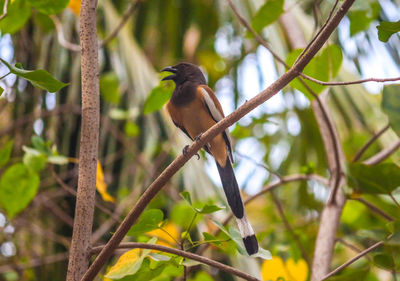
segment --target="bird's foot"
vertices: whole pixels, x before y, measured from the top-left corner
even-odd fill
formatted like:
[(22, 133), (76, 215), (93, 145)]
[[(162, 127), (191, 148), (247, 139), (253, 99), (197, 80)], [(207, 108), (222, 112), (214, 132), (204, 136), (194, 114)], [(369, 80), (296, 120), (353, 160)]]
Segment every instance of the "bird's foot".
[[(183, 148), (182, 152), (185, 157), (187, 155), (187, 151), (189, 147), (189, 145), (187, 145)], [(201, 159), (200, 158), (200, 155), (197, 153), (193, 155), (197, 156), (197, 160)]]
[(197, 141), (200, 139), (203, 134), (204, 133), (201, 133), (195, 137), (194, 140)]

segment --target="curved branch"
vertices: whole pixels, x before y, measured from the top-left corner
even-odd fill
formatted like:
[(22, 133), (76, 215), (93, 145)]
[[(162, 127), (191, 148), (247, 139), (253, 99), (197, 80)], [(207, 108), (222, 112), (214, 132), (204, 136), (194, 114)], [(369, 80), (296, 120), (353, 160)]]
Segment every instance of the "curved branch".
[(8, 11), (9, 0), (5, 0), (4, 3), (3, 9), (3, 13), (4, 14), (0, 15), (0, 20), (4, 19), (7, 15)]
[(400, 148), (400, 139), (399, 139), (389, 147), (383, 150), (375, 155), (364, 161), (363, 162), (364, 164), (369, 165), (374, 165), (380, 163), (393, 154), (396, 150)]
[(370, 252), (374, 250), (384, 244), (384, 243), (385, 242), (381, 241), (376, 243), (375, 244), (363, 251), (359, 254), (345, 263), (338, 267), (334, 270), (323, 277), (320, 281), (325, 280), (334, 275), (343, 269), (356, 261)]
[(345, 0), (339, 10), (333, 17), (319, 37), (311, 45), (308, 53), (303, 56), (295, 65), (280, 77), (266, 89), (245, 103), (232, 113), (220, 121), (209, 129), (197, 140), (188, 148), (185, 155), (181, 155), (174, 160), (147, 189), (132, 209), (90, 267), (83, 277), (82, 281), (92, 280), (97, 274), (126, 234), (130, 228), (140, 215), (150, 201), (162, 188), (169, 179), (203, 146), (218, 134), (237, 121), (254, 109), (269, 99), (277, 93), (291, 81), (298, 76), (299, 71), (303, 69), (321, 48), (328, 39), (355, 0)]
[[(219, 269), (226, 272), (237, 276), (242, 278), (246, 280), (256, 281), (260, 281), (260, 280), (248, 274), (230, 266), (221, 263), (205, 257), (189, 252), (173, 248), (155, 244), (151, 244), (134, 242), (128, 242), (122, 243), (118, 246), (118, 249), (135, 249), (135, 248), (155, 250), (172, 254), (176, 255), (197, 261), (202, 263)], [(94, 247), (91, 251), (92, 254), (100, 252), (105, 246), (100, 246)]]
[(75, 44), (68, 41), (65, 38), (61, 23), (57, 16), (53, 15), (49, 15), (49, 16), (53, 22), (56, 28), (57, 34), (57, 38), (60, 45), (67, 49), (75, 52), (79, 52), (81, 49), (80, 45)]

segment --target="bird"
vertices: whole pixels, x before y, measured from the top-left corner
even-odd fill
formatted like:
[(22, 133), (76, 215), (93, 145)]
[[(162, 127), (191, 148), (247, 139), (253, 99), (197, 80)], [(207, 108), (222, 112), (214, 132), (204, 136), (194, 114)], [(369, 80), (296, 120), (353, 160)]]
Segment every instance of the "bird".
[[(199, 67), (193, 64), (185, 62), (181, 62), (173, 66), (163, 68), (160, 72), (168, 72), (173, 73), (163, 78), (162, 81), (171, 80), (175, 83), (175, 87), (171, 97), (167, 103), (166, 108), (175, 126), (181, 130), (193, 141), (198, 139), (207, 130), (225, 117), (222, 107), (213, 91), (207, 84), (206, 79)], [(231, 140), (228, 129), (216, 136), (204, 146), (204, 150), (214, 157), (227, 201), (236, 219), (247, 253), (251, 255), (258, 252), (258, 243), (253, 229), (246, 215), (238, 184), (234, 172), (232, 165), (233, 161)], [(185, 153), (185, 147), (182, 152)]]

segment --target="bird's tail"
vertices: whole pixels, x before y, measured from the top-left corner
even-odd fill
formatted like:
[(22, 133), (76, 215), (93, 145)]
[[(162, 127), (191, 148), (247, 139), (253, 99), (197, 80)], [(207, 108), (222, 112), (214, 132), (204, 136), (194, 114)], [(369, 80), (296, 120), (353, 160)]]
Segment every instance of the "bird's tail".
[(217, 166), (220, 176), (224, 191), (229, 205), (233, 213), (236, 218), (238, 226), (240, 232), (247, 252), (250, 255), (254, 254), (258, 252), (258, 243), (255, 235), (251, 225), (247, 219), (244, 208), (238, 185), (231, 163), (227, 158), (225, 167), (220, 166), (218, 162), (216, 161)]

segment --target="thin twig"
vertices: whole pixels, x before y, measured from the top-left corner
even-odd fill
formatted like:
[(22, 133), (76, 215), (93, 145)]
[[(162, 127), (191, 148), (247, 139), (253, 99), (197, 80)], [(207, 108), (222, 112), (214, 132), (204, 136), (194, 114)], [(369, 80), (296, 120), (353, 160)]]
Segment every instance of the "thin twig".
[(373, 135), (369, 140), (357, 153), (354, 157), (352, 161), (353, 162), (354, 162), (358, 161), (367, 149), (371, 146), (373, 142), (379, 138), (384, 132), (390, 128), (390, 124), (388, 123), (387, 125)]
[(285, 214), (281, 203), (278, 198), (275, 194), (274, 192), (270, 192), (271, 196), (281, 218), (286, 228), (292, 236), (300, 251), (304, 260), (305, 260), (309, 269), (311, 266), (311, 262), (306, 250), (303, 245), (302, 243), (287, 219)]
[(399, 147), (400, 149), (400, 139), (395, 142), (389, 147), (381, 151), (375, 155), (364, 161), (362, 162), (365, 164), (370, 165), (374, 165), (379, 163), (383, 161), (389, 157), (395, 152), (396, 152)]
[(300, 76), (308, 80), (323, 86), (343, 86), (348, 85), (361, 84), (367, 82), (375, 82), (379, 83), (390, 82), (399, 81), (400, 77), (384, 78), (372, 78), (374, 77), (369, 78), (351, 81), (330, 82), (326, 82), (318, 80), (305, 74), (301, 73)]
[(61, 22), (60, 21), (57, 16), (53, 15), (49, 15), (49, 16), (53, 22), (56, 28), (57, 34), (57, 38), (60, 45), (65, 48), (72, 51), (77, 52), (81, 50), (81, 46), (70, 42), (65, 39), (64, 33)]
[(355, 0), (345, 0), (340, 8), (318, 38), (314, 42), (310, 47), (308, 52), (290, 69), (280, 77), (266, 89), (239, 107), (239, 108), (206, 131), (201, 137), (188, 147), (185, 155), (178, 156), (146, 190), (137, 203), (131, 210), (102, 251), (97, 257), (83, 277), (80, 281), (86, 281), (93, 280), (102, 267), (107, 261), (128, 231), (152, 199), (163, 187), (172, 176), (203, 146), (218, 134), (237, 121), (254, 109), (272, 97), (293, 80), (311, 60), (322, 47), (336, 28)]
[(134, 10), (138, 7), (140, 3), (144, 1), (145, 0), (133, 0), (127, 10), (125, 11), (120, 22), (114, 30), (99, 44), (100, 49), (101, 48), (108, 44), (113, 38), (117, 36), (119, 32), (123, 27), (126, 23), (131, 15), (133, 14)]
[(340, 271), (356, 261), (370, 252), (374, 250), (384, 244), (384, 243), (385, 242), (381, 241), (376, 243), (375, 244), (363, 251), (359, 254), (345, 263), (335, 269), (328, 274), (324, 276), (321, 280), (321, 281), (325, 280), (334, 275)]
[[(155, 244), (140, 243), (134, 242), (129, 242), (125, 243), (121, 243), (118, 247), (118, 249), (135, 249), (135, 248), (156, 250), (159, 251), (169, 253), (190, 259), (194, 260), (213, 267), (234, 275), (242, 278), (246, 280), (258, 281), (260, 280), (244, 272), (232, 267), (213, 260), (193, 253), (184, 251), (177, 249)], [(94, 254), (97, 253), (104, 249), (105, 245), (99, 246), (93, 248), (90, 253)]]
[(3, 13), (4, 14), (0, 15), (0, 20), (4, 19), (7, 15), (8, 11), (9, 0), (5, 0), (4, 3), (3, 9)]
[(255, 164), (255, 165), (264, 169), (271, 174), (274, 175), (280, 179), (283, 177), (264, 164), (257, 161), (253, 158), (240, 152), (237, 151), (234, 153), (242, 158), (248, 159), (250, 161)]
[(350, 198), (350, 200), (354, 200), (360, 202), (370, 209), (371, 210), (377, 214), (381, 216), (387, 220), (390, 221), (394, 221), (394, 218), (376, 206), (362, 198), (356, 198), (354, 199)]
[(399, 203), (393, 195), (392, 193), (389, 193), (389, 196), (392, 200), (397, 206), (399, 208), (400, 208), (400, 204)]

